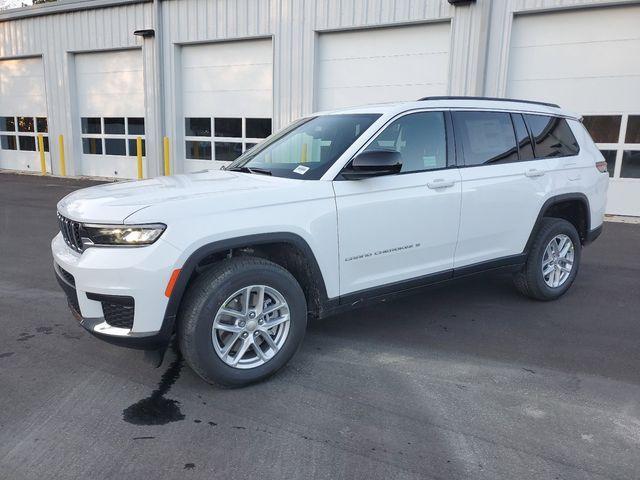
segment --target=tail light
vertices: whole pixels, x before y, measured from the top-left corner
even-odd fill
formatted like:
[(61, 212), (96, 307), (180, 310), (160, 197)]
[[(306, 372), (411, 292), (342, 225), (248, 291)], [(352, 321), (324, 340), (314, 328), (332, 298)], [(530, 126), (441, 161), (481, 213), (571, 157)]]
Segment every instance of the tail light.
[(607, 173), (607, 162), (605, 161), (599, 161), (597, 162), (596, 163), (596, 167), (600, 173)]

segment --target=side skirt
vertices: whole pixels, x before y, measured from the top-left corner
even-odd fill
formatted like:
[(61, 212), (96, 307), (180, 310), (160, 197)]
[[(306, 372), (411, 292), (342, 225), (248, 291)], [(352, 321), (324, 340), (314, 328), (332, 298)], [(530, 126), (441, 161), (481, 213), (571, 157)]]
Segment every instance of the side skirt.
[(396, 282), (378, 287), (358, 291), (328, 300), (321, 310), (320, 318), (341, 313), (364, 306), (401, 297), (413, 293), (419, 289), (456, 279), (486, 272), (500, 270), (515, 271), (522, 267), (526, 261), (527, 257), (525, 253), (510, 256), (435, 273), (404, 281)]

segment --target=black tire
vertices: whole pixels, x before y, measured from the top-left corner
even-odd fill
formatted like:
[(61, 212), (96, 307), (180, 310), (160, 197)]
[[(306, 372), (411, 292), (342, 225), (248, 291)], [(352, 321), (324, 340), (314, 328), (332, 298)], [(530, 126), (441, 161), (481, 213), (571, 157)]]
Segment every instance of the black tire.
[[(295, 278), (285, 269), (274, 263), (262, 258), (246, 256), (223, 260), (202, 274), (188, 289), (179, 311), (177, 332), (180, 349), (186, 361), (193, 370), (207, 382), (229, 387), (238, 387), (262, 380), (272, 375), (285, 365), (293, 356), (301, 345), (307, 325), (307, 307), (304, 293)], [(242, 288), (251, 285), (266, 285), (275, 289), (283, 295), (289, 307), (290, 317), (289, 332), (284, 344), (276, 354), (264, 364), (248, 369), (241, 369), (230, 366), (221, 359), (216, 352), (212, 340), (212, 328), (216, 314), (223, 303), (235, 292)]]
[[(516, 288), (524, 295), (533, 299), (544, 301), (555, 300), (564, 294), (571, 286), (578, 272), (581, 256), (581, 245), (580, 238), (576, 229), (571, 223), (563, 219), (555, 218), (543, 218), (542, 223), (532, 243), (525, 265), (521, 271), (515, 274), (514, 281)], [(569, 276), (563, 284), (555, 288), (550, 286), (545, 282), (542, 271), (542, 263), (545, 250), (547, 246), (555, 236), (561, 234), (565, 234), (571, 239), (574, 249), (573, 265)]]

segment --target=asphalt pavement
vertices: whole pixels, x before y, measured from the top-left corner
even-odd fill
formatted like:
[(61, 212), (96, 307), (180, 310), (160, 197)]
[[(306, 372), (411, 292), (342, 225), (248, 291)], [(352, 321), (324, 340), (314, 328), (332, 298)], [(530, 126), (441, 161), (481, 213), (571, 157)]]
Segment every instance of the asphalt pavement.
[(640, 478), (640, 225), (607, 223), (601, 237), (584, 251), (581, 269), (572, 289), (560, 300), (544, 304), (519, 296), (506, 273), (482, 275), (427, 289), (405, 298), (312, 323), (299, 353), (279, 374), (266, 382), (240, 389), (220, 389), (204, 383), (172, 351), (158, 370), (144, 361), (140, 353), (97, 341), (77, 325), (54, 278), (49, 243), (56, 232), (55, 203), (66, 194), (92, 182), (0, 173), (0, 479), (277, 479), (634, 479)]

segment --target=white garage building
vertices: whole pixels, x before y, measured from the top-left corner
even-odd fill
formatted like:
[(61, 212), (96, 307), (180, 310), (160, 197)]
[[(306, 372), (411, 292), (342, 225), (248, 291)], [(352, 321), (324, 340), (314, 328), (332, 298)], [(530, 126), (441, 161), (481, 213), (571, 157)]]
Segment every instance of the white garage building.
[(640, 0), (478, 0), (474, 1), (436, 0), (60, 0), (54, 3), (0, 12), (0, 169), (40, 171), (37, 135), (43, 133), (47, 171), (60, 174), (59, 136), (63, 134), (68, 174), (128, 178), (136, 177), (136, 137), (143, 137), (144, 176), (157, 176), (163, 173), (163, 136), (168, 138), (172, 173), (219, 167), (299, 116), (319, 110), (366, 103), (416, 99), (428, 95), (501, 96), (549, 101), (579, 112), (608, 161), (612, 178), (608, 208), (611, 214), (640, 215)]

